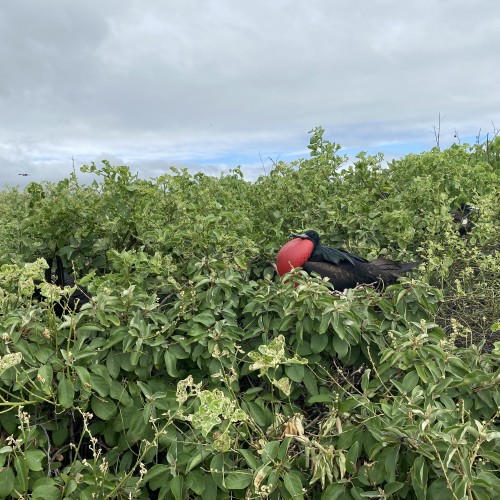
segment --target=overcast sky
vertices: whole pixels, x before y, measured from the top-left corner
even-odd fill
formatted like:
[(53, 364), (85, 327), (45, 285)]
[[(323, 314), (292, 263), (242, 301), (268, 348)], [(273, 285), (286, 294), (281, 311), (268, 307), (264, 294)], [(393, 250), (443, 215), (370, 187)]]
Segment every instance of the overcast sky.
[(327, 138), (341, 144), (349, 156), (360, 151), (383, 152), (389, 157), (430, 148), (434, 145), (433, 129), (441, 112), (441, 145), (450, 146), (456, 129), (462, 141), (473, 141), (480, 128), (484, 134), (500, 126), (500, 2), (496, 0), (355, 0), (98, 0), (1, 0), (0, 15), (0, 186), (64, 178), (76, 166), (106, 157), (114, 164), (126, 164), (146, 178), (159, 175), (175, 164), (214, 174), (241, 164), (249, 179), (272, 167), (269, 158), (285, 160), (307, 156), (308, 130), (323, 125)]

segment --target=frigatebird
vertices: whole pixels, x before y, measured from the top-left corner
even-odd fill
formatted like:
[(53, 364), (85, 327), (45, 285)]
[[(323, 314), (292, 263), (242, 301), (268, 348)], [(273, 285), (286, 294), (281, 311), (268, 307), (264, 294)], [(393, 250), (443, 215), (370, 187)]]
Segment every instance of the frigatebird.
[(301, 267), (309, 274), (316, 273), (329, 279), (335, 289), (340, 290), (348, 288), (353, 288), (360, 284), (370, 284), (374, 283), (380, 286), (395, 283), (400, 276), (418, 266), (420, 262), (403, 263), (382, 258), (378, 258), (371, 261), (365, 259), (341, 248), (336, 248), (320, 245), (320, 235), (315, 230), (308, 230), (301, 234), (289, 234), (293, 239), (285, 244), (278, 253), (276, 261), (278, 273), (282, 276), (296, 267)]
[[(62, 298), (60, 303), (54, 303), (54, 312), (59, 318), (66, 312), (73, 311), (78, 312), (84, 304), (88, 303), (92, 295), (85, 287), (76, 285), (73, 277), (69, 274), (65, 273), (61, 257), (56, 255), (56, 272), (52, 275), (53, 259), (51, 258), (47, 259), (48, 267), (45, 271), (45, 281), (56, 285), (62, 288), (67, 287), (77, 287), (70, 296)], [(35, 279), (35, 289), (32, 298), (39, 301), (43, 299), (39, 286), (41, 281)]]
[(475, 225), (470, 219), (472, 215), (476, 213), (479, 214), (479, 210), (478, 208), (462, 202), (458, 210), (449, 210), (454, 222), (460, 225), (458, 229), (460, 236), (464, 237)]

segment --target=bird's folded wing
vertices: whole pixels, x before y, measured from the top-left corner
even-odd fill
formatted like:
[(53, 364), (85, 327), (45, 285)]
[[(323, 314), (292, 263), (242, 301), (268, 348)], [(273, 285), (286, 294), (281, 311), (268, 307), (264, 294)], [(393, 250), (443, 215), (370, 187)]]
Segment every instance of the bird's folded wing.
[(348, 288), (352, 288), (362, 283), (368, 283), (374, 281), (376, 281), (361, 273), (351, 264), (346, 262), (337, 264), (333, 264), (329, 262), (313, 262), (309, 261), (303, 264), (303, 268), (308, 274), (317, 273), (323, 278), (327, 277), (336, 290), (341, 290)]
[(357, 265), (355, 264), (361, 262), (366, 264), (368, 261), (362, 258), (343, 249), (339, 248), (334, 248), (322, 245), (316, 248), (321, 254), (325, 261), (330, 262), (334, 264), (338, 264), (342, 262), (348, 262), (355, 266)]

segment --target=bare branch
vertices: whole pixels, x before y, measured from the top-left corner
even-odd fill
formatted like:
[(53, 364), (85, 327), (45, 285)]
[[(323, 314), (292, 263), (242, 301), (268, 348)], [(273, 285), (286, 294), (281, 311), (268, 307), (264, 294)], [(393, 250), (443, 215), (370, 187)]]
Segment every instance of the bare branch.
[(265, 166), (265, 164), (262, 158), (261, 152), (259, 150), (259, 157), (261, 161), (262, 167), (264, 171), (264, 175), (267, 176), (267, 172)]
[(273, 163), (274, 167), (276, 167), (279, 161), (280, 156), (279, 154), (276, 160), (274, 160), (270, 157), (267, 158)]
[(481, 131), (482, 129), (480, 128), (478, 133), (476, 137), (476, 144), (479, 145), (481, 141)]
[(493, 132), (493, 140), (499, 135), (500, 131), (500, 129), (496, 129), (494, 122), (492, 120)]
[(440, 141), (441, 123), (443, 119), (444, 121), (444, 116), (442, 120), (441, 115), (439, 112), (438, 117), (438, 126), (433, 126), (433, 129), (436, 145), (439, 151), (440, 149)]

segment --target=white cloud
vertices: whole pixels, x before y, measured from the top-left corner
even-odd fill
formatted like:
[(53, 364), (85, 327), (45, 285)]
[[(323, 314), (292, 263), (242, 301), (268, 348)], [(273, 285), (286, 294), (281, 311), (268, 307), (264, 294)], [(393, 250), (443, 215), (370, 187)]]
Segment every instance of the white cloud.
[(3, 76), (0, 80), (0, 183), (20, 181), (17, 170), (29, 169), (33, 178), (45, 175), (56, 180), (72, 165), (71, 157), (87, 162), (104, 152), (140, 166), (146, 177), (158, 167), (158, 162), (195, 164), (209, 171), (243, 159), (251, 172), (260, 164), (259, 153), (285, 156), (304, 148), (308, 141), (307, 131), (320, 124), (326, 128), (329, 137), (348, 148), (394, 150), (433, 146), (432, 126), (437, 124), (438, 113), (447, 116), (442, 124), (443, 140), (451, 142), (455, 128), (463, 137), (500, 122), (497, 51), (500, 41), (500, 19), (497, 0), (403, 2), (395, 0), (346, 2), (338, 0), (314, 0), (310, 2), (252, 0), (212, 1), (119, 0), (75, 2), (23, 0), (5, 3), (0, 13), (0, 58)]

